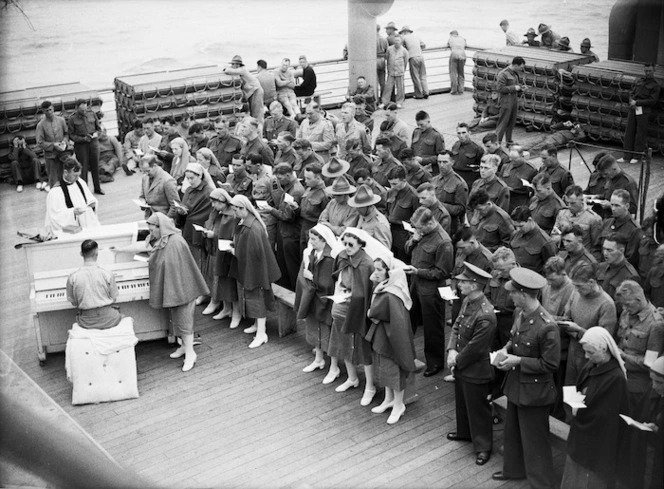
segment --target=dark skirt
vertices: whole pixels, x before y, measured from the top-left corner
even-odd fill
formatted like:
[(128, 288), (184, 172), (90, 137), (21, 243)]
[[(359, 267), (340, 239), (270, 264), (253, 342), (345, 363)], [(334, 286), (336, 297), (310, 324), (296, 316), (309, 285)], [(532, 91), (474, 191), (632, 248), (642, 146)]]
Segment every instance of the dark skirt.
[(226, 252), (217, 252), (212, 264), (214, 265), (212, 272), (217, 280), (211, 286), (213, 300), (218, 301), (227, 301), (234, 302), (238, 301), (238, 288), (236, 280), (229, 276), (230, 268), (233, 258), (233, 254)]
[(271, 288), (267, 290), (259, 288), (251, 290), (245, 289), (242, 285), (237, 283), (237, 291), (238, 299), (242, 316), (246, 318), (266, 318), (269, 311), (274, 311), (274, 296)]
[(565, 463), (563, 476), (560, 488), (563, 489), (606, 489), (609, 485), (594, 472), (589, 470), (577, 463), (568, 455)]
[(412, 385), (414, 381), (414, 373), (402, 370), (396, 362), (390, 358), (373, 351), (374, 378), (375, 382), (378, 386), (390, 388), (394, 390), (401, 391)]
[(342, 329), (345, 322), (348, 308), (348, 302), (340, 304), (334, 304), (332, 307), (332, 326), (330, 335), (328, 355), (344, 361), (348, 361), (356, 365), (371, 365), (373, 360), (372, 355), (371, 344), (364, 339), (364, 335), (357, 333), (343, 333)]
[(328, 325), (315, 319), (316, 318), (312, 315), (304, 319), (306, 340), (312, 347), (321, 349), (326, 353), (328, 352), (331, 332), (331, 327)]

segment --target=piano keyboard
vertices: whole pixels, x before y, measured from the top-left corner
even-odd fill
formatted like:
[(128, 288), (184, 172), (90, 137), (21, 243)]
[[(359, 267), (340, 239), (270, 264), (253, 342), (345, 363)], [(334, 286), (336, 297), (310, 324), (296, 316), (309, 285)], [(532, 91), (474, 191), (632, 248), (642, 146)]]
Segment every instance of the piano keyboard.
[[(68, 309), (75, 309), (66, 297), (66, 289), (38, 291), (33, 293), (33, 312), (41, 312)], [(149, 294), (150, 288), (149, 279), (122, 282), (117, 284), (118, 290), (118, 297), (116, 303), (120, 303), (143, 300), (149, 299)]]

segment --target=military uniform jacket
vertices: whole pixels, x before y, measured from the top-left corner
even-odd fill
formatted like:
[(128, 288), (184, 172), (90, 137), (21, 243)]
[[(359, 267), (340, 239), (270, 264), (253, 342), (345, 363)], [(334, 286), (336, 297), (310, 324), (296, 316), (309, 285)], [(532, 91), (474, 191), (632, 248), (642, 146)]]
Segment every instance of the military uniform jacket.
[(430, 181), (432, 177), (430, 173), (419, 165), (414, 169), (406, 169), (406, 178), (408, 183), (415, 189), (416, 189), (422, 184)]
[(449, 236), (451, 233), (451, 217), (448, 211), (444, 205), (440, 201), (436, 201), (433, 206), (427, 208), (432, 212), (432, 214), (437, 221)]
[(288, 132), (295, 138), (297, 133), (298, 125), (294, 120), (283, 116), (279, 119), (272, 116), (265, 118), (263, 130), (263, 137), (269, 141), (277, 140), (278, 135), (282, 132)]
[(379, 159), (375, 165), (372, 169), (372, 176), (374, 180), (385, 187), (389, 187), (389, 182), (387, 176), (392, 169), (402, 165), (394, 156), (390, 156), (387, 160)]
[(496, 151), (497, 152), (488, 152), (488, 154), (492, 154), (497, 155), (500, 159), (500, 163), (498, 169), (498, 173), (508, 164), (510, 163), (510, 159), (509, 155), (506, 151), (501, 145)]
[(600, 263), (597, 272), (597, 281), (606, 292), (615, 300), (617, 287), (625, 280), (633, 280), (640, 283), (640, 278), (635, 268), (625, 259), (618, 264), (612, 265), (607, 262)]
[(475, 232), (477, 239), (487, 248), (492, 252), (501, 246), (508, 246), (514, 230), (511, 219), (505, 211), (494, 204), (486, 216), (482, 216), (476, 211), (470, 221), (470, 225)]
[(310, 164), (317, 163), (323, 166), (325, 162), (323, 158), (316, 153), (312, 151), (306, 158), (301, 161), (297, 162), (293, 168), (299, 178), (303, 178), (304, 173), (306, 166)]
[(612, 194), (615, 190), (620, 189), (626, 190), (630, 195), (630, 201), (629, 210), (630, 214), (636, 214), (638, 198), (638, 186), (634, 179), (623, 171), (622, 170), (619, 174), (612, 178), (606, 180), (603, 198), (606, 200), (610, 200)]
[(456, 251), (455, 260), (452, 276), (460, 275), (464, 270), (464, 261), (470, 263), (487, 272), (492, 271), (492, 261), (491, 263), (492, 253), (486, 247), (479, 243), (479, 248), (468, 254), (463, 253), (463, 251), (459, 249)]
[(230, 185), (233, 193), (243, 195), (250, 199), (252, 198), (252, 191), (253, 183), (251, 177), (247, 174), (243, 177), (238, 178), (237, 174), (233, 173), (228, 175), (226, 183)]
[(496, 80), (496, 84), (499, 94), (499, 101), (501, 108), (506, 108), (517, 104), (517, 92), (514, 86), (520, 84), (518, 74), (509, 67), (506, 67), (499, 72)]
[(506, 163), (498, 173), (500, 177), (508, 186), (514, 194), (528, 195), (531, 191), (529, 187), (524, 186), (521, 180), (524, 179), (531, 183), (538, 171), (529, 163), (524, 159), (520, 158), (512, 162)]
[(515, 233), (509, 245), (514, 252), (517, 261), (522, 267), (527, 268), (541, 274), (545, 263), (548, 259), (556, 254), (556, 246), (547, 234), (541, 228), (537, 227), (525, 235), (520, 230)]
[(509, 277), (493, 276), (488, 285), (488, 291), (491, 302), (494, 306), (497, 317), (512, 317), (515, 307), (510, 295), (508, 291), (504, 287), (508, 280), (509, 282)]
[(565, 205), (559, 196), (554, 193), (542, 200), (538, 200), (537, 196), (533, 196), (529, 205), (532, 219), (547, 233), (551, 232), (555, 224), (558, 213), (561, 209), (565, 208)]
[(445, 284), (446, 279), (450, 278), (453, 267), (453, 261), (454, 253), (451, 239), (439, 224), (434, 230), (422, 237), (419, 241), (415, 241), (411, 238), (407, 242), (405, 246), (407, 253), (411, 253), (411, 264), (418, 271), (412, 275), (411, 289), (412, 293), (417, 293), (421, 295), (430, 296), (438, 294), (438, 288)]
[(73, 142), (78, 144), (83, 143), (90, 142), (90, 140), (86, 141), (86, 137), (90, 136), (95, 132), (101, 131), (101, 128), (99, 120), (96, 114), (92, 110), (88, 109), (82, 115), (77, 112), (74, 112), (67, 121), (69, 137)]
[(521, 364), (508, 371), (503, 386), (503, 390), (509, 401), (518, 406), (545, 406), (553, 404), (556, 398), (556, 389), (554, 383), (554, 372), (558, 370), (560, 359), (560, 336), (558, 327), (552, 316), (540, 305), (536, 310), (528, 314), (520, 309), (515, 310), (515, 320), (511, 334), (511, 338), (507, 345), (507, 351), (512, 354), (521, 357)]
[[(656, 106), (659, 99), (660, 89), (658, 82), (654, 79), (643, 79), (638, 81), (637, 81), (630, 95), (632, 99), (636, 100), (636, 105), (643, 108), (643, 113), (646, 114), (650, 113)], [(635, 109), (630, 106), (630, 111)]]
[(363, 168), (367, 169), (371, 175), (373, 164), (371, 158), (364, 154), (361, 154), (347, 160), (350, 166), (347, 174), (354, 178), (354, 175), (357, 170)]
[[(283, 238), (299, 239), (301, 226), (299, 216), (301, 199), (304, 193), (304, 188), (298, 180), (295, 180), (288, 185), (283, 187), (283, 190), (273, 191), (272, 195), (276, 208), (271, 209), (271, 214), (279, 221), (278, 228), (280, 233)], [(290, 204), (286, 203), (284, 197), (286, 192), (293, 197), (299, 207), (295, 207)]]
[(574, 255), (569, 252), (565, 250), (559, 251), (557, 255), (564, 259), (565, 263), (565, 270), (567, 275), (571, 277), (575, 270), (584, 264), (596, 264), (597, 261), (593, 255), (584, 247), (580, 253)]
[(270, 166), (274, 166), (274, 154), (268, 145), (264, 143), (260, 137), (256, 137), (253, 141), (247, 141), (243, 146), (241, 150), (241, 154), (247, 156), (251, 154), (260, 154), (263, 158), (263, 163)]
[(599, 246), (601, 247), (605, 239), (615, 233), (624, 237), (627, 241), (627, 245), (625, 251), (625, 255), (627, 259), (633, 266), (637, 267), (639, 258), (639, 244), (643, 233), (638, 225), (631, 216), (627, 216), (620, 218), (611, 217), (604, 220), (599, 239)]
[(602, 220), (600, 216), (589, 208), (586, 207), (577, 214), (573, 214), (570, 208), (560, 209), (556, 218), (554, 228), (561, 230), (566, 227), (570, 227), (574, 225), (578, 226), (583, 232), (582, 241), (585, 248), (597, 258), (600, 258), (600, 252), (597, 247), (602, 226)]
[(456, 350), (458, 354), (456, 359), (455, 376), (465, 381), (478, 384), (490, 382), (493, 378), (493, 369), (490, 363), (489, 354), (496, 329), (497, 321), (492, 305), (483, 294), (471, 301), (467, 296), (463, 301), (460, 312), (453, 326), (447, 350)]
[(480, 189), (485, 189), (487, 192), (491, 201), (496, 205), (506, 211), (509, 209), (510, 195), (510, 191), (508, 185), (499, 178), (494, 178), (488, 182), (482, 179), (477, 180), (473, 183), (470, 194), (472, 194)]
[(300, 203), (300, 218), (314, 226), (318, 221), (320, 216), (330, 200), (325, 191), (325, 186), (322, 182), (319, 187), (307, 188), (305, 190)]
[(454, 162), (453, 168), (456, 172), (473, 173), (479, 175), (479, 167), (481, 159), (484, 154), (483, 148), (473, 141), (470, 140), (462, 144), (460, 141), (455, 142), (451, 150)]
[(584, 191), (585, 194), (592, 195), (603, 195), (605, 188), (607, 179), (602, 176), (599, 171), (595, 170), (590, 174), (589, 181), (587, 187)]
[(542, 166), (539, 171), (539, 173), (547, 173), (550, 177), (552, 187), (555, 193), (561, 198), (562, 198), (567, 187), (574, 184), (573, 178), (570, 172), (557, 163), (555, 166), (550, 167)]
[(437, 165), (437, 155), (445, 149), (445, 145), (443, 137), (437, 130), (432, 127), (422, 130), (418, 127), (413, 130), (411, 148), (415, 155), (422, 158), (422, 165), (431, 165), (433, 170)]
[(433, 179), (432, 183), (435, 187), (435, 194), (439, 201), (445, 206), (453, 220), (458, 225), (462, 221), (465, 214), (466, 205), (468, 200), (468, 187), (464, 179), (453, 171), (446, 175), (440, 174)]
[(396, 192), (393, 188), (388, 190), (387, 197), (388, 221), (393, 225), (402, 226), (402, 221), (409, 221), (414, 212), (419, 206), (419, 199), (415, 190), (408, 184), (402, 189)]
[(229, 135), (223, 139), (218, 136), (212, 137), (208, 143), (208, 147), (213, 153), (219, 162), (221, 167), (229, 168), (234, 154), (240, 153), (242, 146), (241, 140), (231, 135)]

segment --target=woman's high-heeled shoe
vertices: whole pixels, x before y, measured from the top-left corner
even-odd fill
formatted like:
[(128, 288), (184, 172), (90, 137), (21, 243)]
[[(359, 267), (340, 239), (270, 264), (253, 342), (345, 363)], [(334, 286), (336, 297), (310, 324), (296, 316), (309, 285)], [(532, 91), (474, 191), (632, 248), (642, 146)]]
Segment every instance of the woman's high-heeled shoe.
[(193, 368), (196, 362), (197, 358), (197, 355), (198, 354), (194, 353), (187, 356), (184, 362), (182, 369), (183, 372), (187, 372)]
[(215, 303), (211, 301), (208, 305), (203, 311), (202, 314), (204, 315), (208, 315), (212, 314), (218, 309), (220, 305), (219, 302)]
[(322, 361), (318, 362), (314, 360), (312, 363), (303, 368), (303, 372), (307, 373), (315, 371), (317, 369), (324, 369), (325, 365), (325, 360), (320, 360)]
[(388, 409), (389, 409), (393, 407), (394, 401), (390, 401), (386, 403), (384, 402), (378, 406), (375, 407), (371, 409), (372, 413), (378, 414), (382, 414), (383, 413)]
[(212, 319), (217, 320), (222, 320), (226, 318), (231, 317), (232, 313), (233, 312), (227, 312), (222, 309), (218, 314), (214, 315)]
[(363, 394), (363, 396), (360, 402), (361, 406), (368, 406), (372, 401), (376, 393), (376, 389), (369, 389), (365, 388), (365, 390)]
[(170, 356), (170, 358), (175, 359), (180, 358), (185, 355), (185, 350), (183, 346), (181, 346), (168, 356)]
[(404, 406), (399, 410), (397, 412), (393, 406), (392, 411), (386, 423), (391, 425), (397, 423), (401, 417), (405, 412), (406, 409), (404, 404)]
[(359, 379), (355, 379), (354, 381), (347, 379), (344, 383), (336, 387), (335, 391), (338, 392), (344, 392), (349, 389), (351, 388), (355, 388), (359, 386)]
[(266, 334), (265, 336), (259, 337), (255, 337), (254, 339), (249, 346), (251, 349), (259, 347), (264, 344), (268, 342), (268, 337)]
[(321, 383), (325, 384), (329, 384), (335, 381), (340, 375), (340, 369), (336, 369), (338, 370), (330, 370)]

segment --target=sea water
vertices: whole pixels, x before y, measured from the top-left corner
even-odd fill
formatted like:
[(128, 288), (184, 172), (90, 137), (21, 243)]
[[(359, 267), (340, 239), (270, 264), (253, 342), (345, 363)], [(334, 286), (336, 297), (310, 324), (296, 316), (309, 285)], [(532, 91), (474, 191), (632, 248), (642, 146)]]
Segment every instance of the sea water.
[[(248, 66), (254, 69), (257, 59), (265, 59), (270, 66), (278, 65), (282, 57), (289, 57), (296, 62), (299, 54), (306, 54), (311, 61), (339, 58), (347, 39), (347, 0), (17, 0), (9, 5), (0, 12), (0, 91), (72, 82), (80, 82), (97, 89), (110, 88), (116, 76), (213, 64), (226, 65), (233, 55), (240, 54)], [(470, 46), (484, 48), (505, 46), (504, 35), (498, 23), (507, 18), (518, 37), (544, 22), (560, 35), (569, 37), (576, 53), (583, 38), (590, 37), (594, 52), (606, 60), (608, 44), (608, 17), (615, 0), (395, 0), (389, 12), (377, 20), (382, 26), (393, 20), (398, 26), (409, 25), (429, 47), (446, 45), (450, 30), (457, 29)], [(22, 7), (23, 14), (13, 4)]]

